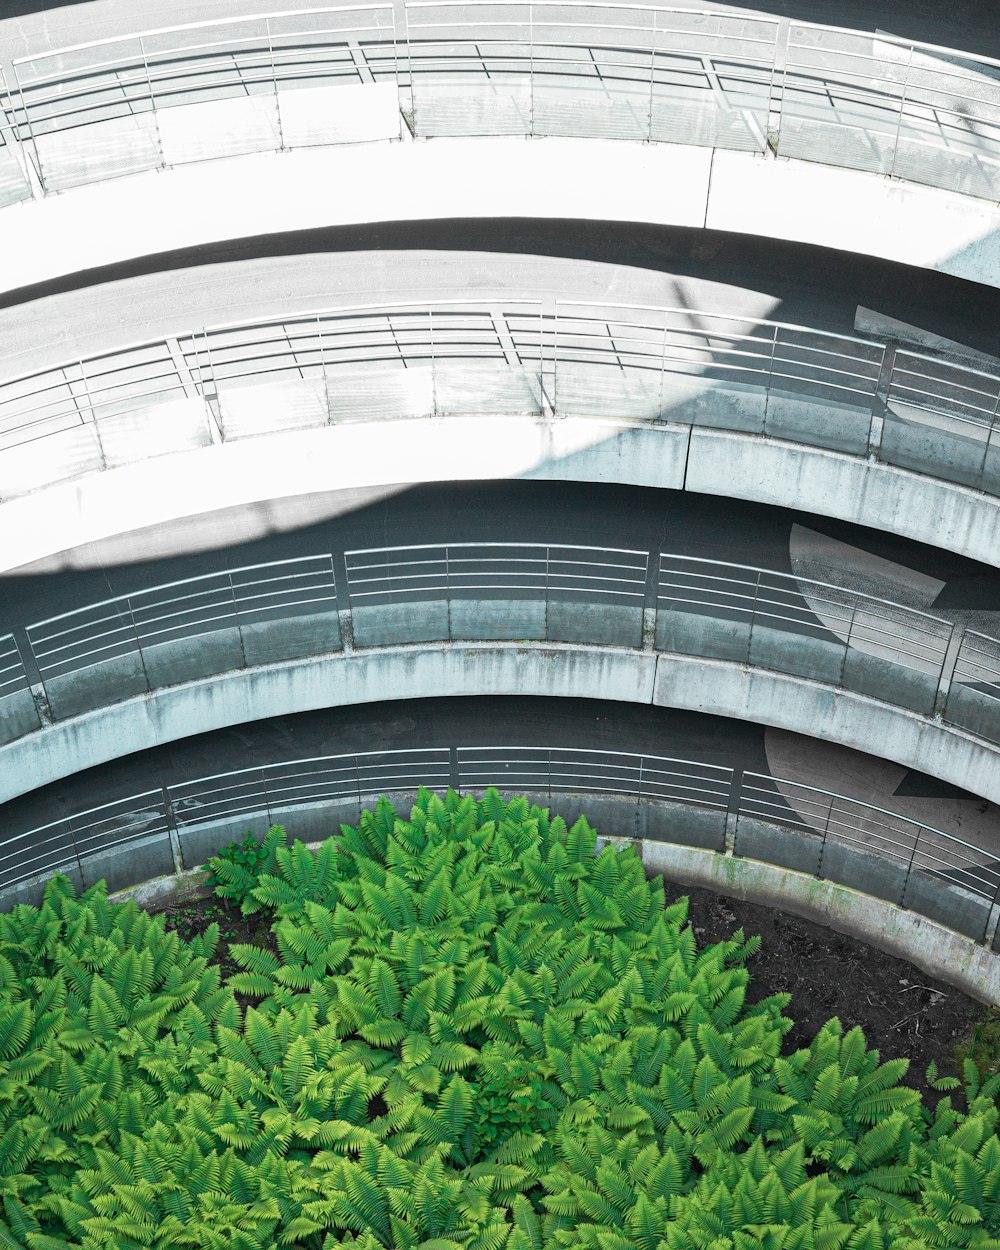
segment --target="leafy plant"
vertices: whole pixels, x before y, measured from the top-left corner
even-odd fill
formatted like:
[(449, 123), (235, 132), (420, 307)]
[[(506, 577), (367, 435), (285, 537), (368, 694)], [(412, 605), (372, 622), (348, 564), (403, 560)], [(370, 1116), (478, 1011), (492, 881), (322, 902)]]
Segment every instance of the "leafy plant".
[[(245, 911), (269, 910), (277, 950), (235, 943), (229, 950), (241, 970), (224, 987), (207, 963), (218, 928), (187, 944), (130, 904), (111, 908), (99, 887), (76, 899), (66, 879), (50, 882), (41, 909), (19, 908), (0, 919), (0, 1244), (47, 1250), (159, 1247), (406, 1250), (1000, 1250), (1000, 1140), (997, 1135), (999, 1081), (965, 1061), (959, 1110), (945, 1093), (932, 1112), (899, 1083), (906, 1061), (882, 1062), (860, 1032), (831, 1020), (808, 1047), (783, 1056), (788, 995), (747, 1004), (747, 962), (757, 945), (742, 934), (699, 950), (686, 919), (686, 900), (666, 907), (661, 879), (648, 881), (634, 849), (595, 851), (596, 835), (583, 818), (574, 825), (491, 790), (481, 799), (423, 792), (406, 820), (384, 801), (314, 853), (271, 830), (265, 859), (251, 865), (220, 858), (222, 883)], [(232, 990), (257, 1001), (242, 1017)], [(956, 1082), (928, 1073), (943, 1092)]]
[(275, 825), (270, 827), (264, 838), (259, 842), (249, 830), (242, 842), (233, 841), (208, 861), (208, 876), (207, 883), (218, 897), (231, 901), (240, 901), (246, 898), (258, 884), (262, 875), (274, 869), (276, 849), (285, 843), (286, 835), (283, 827)]

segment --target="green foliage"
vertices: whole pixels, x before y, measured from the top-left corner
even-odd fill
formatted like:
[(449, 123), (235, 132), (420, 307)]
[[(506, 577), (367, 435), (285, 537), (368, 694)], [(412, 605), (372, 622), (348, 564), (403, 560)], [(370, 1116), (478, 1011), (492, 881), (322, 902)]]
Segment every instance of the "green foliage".
[(274, 868), (277, 849), (285, 843), (286, 837), (284, 827), (273, 825), (259, 843), (252, 832), (248, 832), (242, 842), (232, 842), (208, 861), (208, 874), (207, 883), (218, 897), (231, 901), (243, 901), (259, 883), (262, 876)]
[(984, 1020), (974, 1025), (969, 1037), (956, 1046), (952, 1057), (955, 1069), (959, 1074), (963, 1073), (965, 1061), (971, 1058), (982, 1072), (989, 1074), (1000, 1072), (1000, 1013), (995, 1009), (991, 1009)]
[[(229, 948), (240, 970), (224, 987), (208, 961), (219, 931), (185, 944), (131, 904), (112, 908), (99, 887), (76, 899), (64, 878), (49, 883), (42, 907), (0, 916), (0, 1244), (36, 1250), (160, 1247), (413, 1250), (1000, 1250), (1000, 1141), (996, 1136), (1000, 1082), (966, 1059), (958, 1109), (946, 1093), (932, 1113), (900, 1082), (906, 1061), (882, 1062), (859, 1031), (830, 1020), (809, 1047), (784, 1055), (786, 994), (748, 1005), (746, 961), (756, 946), (742, 935), (698, 950), (682, 902), (666, 908), (660, 879), (648, 881), (633, 849), (597, 851), (594, 830), (490, 791), (480, 800), (423, 793), (405, 821), (384, 801), (314, 853), (274, 828), (259, 847), (211, 861), (219, 893), (248, 912), (269, 911), (278, 952), (245, 944)], [(960, 1084), (931, 1070), (927, 1078), (944, 1092)], [(234, 988), (257, 1003), (242, 1015)]]

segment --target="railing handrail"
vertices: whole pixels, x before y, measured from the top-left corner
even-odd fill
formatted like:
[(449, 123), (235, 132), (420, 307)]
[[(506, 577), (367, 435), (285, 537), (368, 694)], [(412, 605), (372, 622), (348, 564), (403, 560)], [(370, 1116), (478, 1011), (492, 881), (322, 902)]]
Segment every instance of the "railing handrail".
[[(760, 574), (762, 573), (791, 582), (797, 586), (802, 584), (833, 590), (852, 599), (859, 599), (889, 607), (943, 626), (947, 631), (951, 629), (953, 623), (942, 617), (886, 599), (812, 578), (800, 576), (792, 572), (786, 572), (732, 562), (665, 552), (659, 552), (660, 562), (664, 559), (688, 561), (692, 563), (709, 564), (716, 567), (729, 568)], [(657, 599), (661, 598), (659, 577), (657, 583)]]
[[(910, 48), (988, 65), (1000, 69), (1000, 60), (981, 54), (929, 43), (879, 31), (869, 32), (818, 22), (789, 19), (789, 30), (797, 27), (829, 32), (837, 34), (851, 34), (888, 44), (893, 44), (904, 49)], [(585, 3), (587, 0), (564, 0), (569, 3)], [(838, 55), (847, 55), (846, 50), (836, 49)], [(445, 0), (459, 4), (462, 0)], [(409, 4), (418, 0), (407, 0)], [(485, 3), (489, 0), (480, 0)]]
[(903, 356), (924, 362), (941, 365), (964, 372), (968, 374), (991, 381), (1000, 385), (1000, 373), (991, 373), (966, 363), (962, 359), (916, 351), (906, 346), (891, 344), (896, 357)]
[[(73, 367), (84, 366), (138, 350), (164, 344), (167, 337), (190, 342), (197, 351), (199, 338), (207, 335), (296, 323), (319, 317), (381, 315), (395, 312), (434, 311), (446, 307), (460, 314), (463, 307), (488, 310), (499, 307), (501, 312), (511, 306), (537, 311), (543, 322), (555, 319), (556, 314), (545, 314), (542, 298), (509, 298), (503, 293), (493, 297), (374, 302), (354, 305), (325, 305), (285, 314), (278, 312), (269, 317), (256, 317), (202, 326), (176, 334), (135, 339), (83, 357), (77, 356), (11, 375), (0, 374), (0, 389)], [(675, 305), (654, 305), (556, 299), (556, 308), (620, 309), (731, 322), (740, 322), (766, 330), (781, 329), (825, 339), (831, 339), (883, 352), (891, 345), (873, 339), (742, 314), (718, 312)], [(920, 359), (945, 363), (952, 367), (967, 368), (959, 360), (953, 364), (947, 358), (919, 355)]]
[[(447, 753), (450, 747), (408, 747), (303, 757), (287, 760), (275, 761), (242, 769), (232, 770), (196, 777), (179, 784), (188, 787), (223, 778), (236, 777), (277, 768), (288, 768), (301, 765), (388, 756), (409, 755), (439, 751)], [(518, 744), (508, 745), (469, 746), (461, 749), (476, 751), (546, 751), (569, 751), (580, 754), (605, 756), (617, 759), (645, 759), (663, 763), (690, 764), (700, 768), (732, 772), (732, 767), (678, 757), (666, 757), (644, 752), (627, 752), (604, 749), (576, 747), (561, 747), (550, 745)]]
[[(158, 592), (209, 580), (228, 577), (238, 573), (327, 559), (332, 560), (332, 553), (321, 552), (316, 554), (223, 569), (218, 571), (141, 588), (87, 604), (82, 607), (33, 622), (25, 627), (28, 633), (47, 625), (147, 594), (153, 594)], [(335, 575), (331, 563), (331, 578)]]
[(650, 557), (651, 552), (642, 550), (542, 541), (535, 542), (467, 541), (456, 542), (445, 541), (440, 543), (417, 544), (344, 550), (344, 556), (390, 553), (402, 551), (417, 551), (451, 549), (459, 550), (464, 548), (545, 549), (557, 548), (564, 550), (602, 552)]
[[(28, 63), (67, 55), (85, 50), (165, 35), (229, 25), (246, 24), (256, 21), (264, 23), (272, 19), (349, 12), (368, 12), (381, 11), (388, 12), (394, 17), (394, 8), (391, 2), (361, 4), (355, 3), (333, 6), (324, 6), (308, 9), (282, 10), (247, 14), (242, 16), (211, 19), (199, 22), (144, 29), (125, 35), (107, 37), (15, 58), (11, 62), (15, 67)], [(189, 49), (178, 49), (177, 51), (196, 50), (198, 44)], [(510, 0), (497, 0), (501, 4)]]
[[(774, 799), (809, 829), (809, 818), (796, 810), (780, 787), (786, 786), (831, 800), (845, 804), (836, 833), (827, 826), (814, 832), (825, 847), (828, 840), (863, 847), (868, 834), (871, 854), (906, 867), (901, 903), (913, 873), (928, 870), (928, 863), (917, 861), (918, 853), (942, 871), (960, 876), (944, 885), (944, 889), (967, 889), (985, 906), (982, 941), (988, 940), (990, 907), (1000, 898), (1000, 861), (979, 845), (884, 807), (803, 782), (703, 760), (575, 745), (469, 744), (347, 752), (264, 762), (250, 767), (214, 773), (145, 790), (81, 810), (9, 836), (0, 845), (0, 862), (7, 862), (16, 843), (26, 871), (8, 885), (14, 886), (62, 866), (68, 853), (81, 865), (91, 856), (149, 835), (145, 826), (130, 837), (114, 838), (133, 827), (128, 818), (140, 813), (150, 814), (155, 833), (175, 843), (182, 826), (211, 825), (246, 817), (263, 807), (270, 822), (282, 811), (392, 792), (394, 780), (406, 791), (428, 782), (435, 791), (454, 784), (448, 766), (454, 757), (460, 775), (465, 761), (473, 771), (494, 763), (545, 769), (530, 781), (517, 774), (511, 781), (515, 792), (533, 793), (534, 787), (566, 794), (595, 794), (610, 783), (609, 793), (639, 803), (653, 801), (712, 811), (722, 820), (749, 818), (786, 829), (794, 823), (777, 812), (753, 810), (757, 799), (745, 791), (765, 793), (758, 782), (774, 787)], [(344, 792), (317, 796), (313, 773), (288, 776), (289, 787), (281, 789), (284, 772), (314, 765), (332, 767)], [(673, 779), (643, 795), (644, 766), (679, 765), (685, 772), (670, 771)], [(230, 783), (208, 790), (202, 817), (185, 820), (174, 804), (197, 801), (199, 788), (215, 782)], [(493, 780), (458, 781), (459, 793), (474, 794), (490, 784), (506, 790), (504, 777)], [(103, 842), (81, 853), (75, 830), (87, 841), (99, 835)], [(94, 834), (91, 827), (117, 818), (122, 826)], [(872, 816), (886, 817), (904, 827), (878, 821), (874, 831), (865, 827)], [(44, 849), (56, 830), (61, 844), (54, 855)], [(25, 861), (25, 844), (30, 841), (40, 853)], [(246, 791), (246, 778), (259, 779), (260, 790)], [(430, 765), (441, 774), (433, 779), (419, 774)], [(371, 774), (372, 789), (362, 789), (364, 771)], [(43, 856), (50, 861), (40, 872), (31, 870)], [(708, 791), (696, 790), (685, 781), (709, 785)], [(405, 778), (393, 767), (405, 761)], [(725, 852), (721, 826), (718, 853)], [(907, 842), (893, 842), (894, 834), (905, 836)], [(626, 770), (628, 776), (617, 775), (608, 769)], [(738, 834), (734, 855), (741, 859)]]
[[(918, 829), (955, 843), (980, 854), (990, 854), (981, 848), (957, 836), (936, 828), (916, 819), (869, 802), (819, 787), (807, 782), (797, 782), (791, 779), (770, 774), (763, 774), (748, 770), (743, 770), (743, 778), (753, 778), (779, 786), (786, 785), (801, 790), (806, 790), (824, 797), (852, 804), (869, 812), (890, 817), (894, 820), (903, 822)], [(1000, 863), (1000, 848), (996, 858)], [(778, 796), (784, 798), (779, 789)]]

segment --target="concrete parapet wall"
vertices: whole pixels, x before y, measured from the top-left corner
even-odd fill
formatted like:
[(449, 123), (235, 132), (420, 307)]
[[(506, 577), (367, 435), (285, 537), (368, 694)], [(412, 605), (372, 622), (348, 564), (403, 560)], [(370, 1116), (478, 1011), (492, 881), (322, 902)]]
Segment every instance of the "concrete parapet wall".
[(648, 869), (682, 885), (708, 889), (746, 901), (766, 905), (824, 924), (914, 964), (917, 968), (988, 1004), (1000, 1004), (1000, 960), (987, 948), (921, 914), (904, 909), (847, 886), (754, 860), (722, 855), (663, 842), (643, 842), (642, 855)]
[(532, 642), (464, 643), (395, 646), (249, 668), (158, 690), (54, 724), (0, 748), (0, 803), (119, 756), (232, 725), (319, 708), (439, 696), (442, 691), (463, 695), (535, 695), (658, 704), (750, 720), (809, 735), (821, 724), (828, 739), (932, 775), (995, 802), (1000, 801), (999, 750), (943, 723), (850, 691), (732, 662), (609, 647)]
[(734, 497), (825, 515), (890, 532), (991, 564), (1000, 548), (1000, 498), (892, 466), (809, 446), (711, 428), (616, 419), (477, 416), (354, 424), (272, 435), (138, 463), (56, 485), (0, 504), (0, 571), (13, 569), (75, 546), (204, 512), (207, 501), (220, 510), (279, 497), (411, 482), (517, 478), (615, 483)]
[[(9, 291), (138, 256), (235, 238), (345, 224), (441, 217), (541, 217), (653, 223), (734, 231), (817, 244), (933, 269), (974, 281), (1000, 286), (1000, 208), (989, 201), (842, 168), (740, 152), (617, 140), (483, 137), (312, 148), (214, 160), (97, 183), (3, 210), (5, 261), (0, 288)], [(386, 202), (385, 187), (400, 187), (401, 194)]]

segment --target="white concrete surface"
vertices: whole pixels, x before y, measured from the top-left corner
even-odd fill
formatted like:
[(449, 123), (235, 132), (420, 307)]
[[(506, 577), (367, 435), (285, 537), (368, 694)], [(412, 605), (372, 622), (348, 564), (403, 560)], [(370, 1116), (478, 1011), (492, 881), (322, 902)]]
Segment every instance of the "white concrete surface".
[(53, 724), (0, 749), (0, 803), (121, 755), (237, 724), (326, 707), (439, 696), (442, 691), (465, 695), (533, 695), (650, 703), (746, 719), (810, 735), (820, 724), (829, 740), (915, 768), (995, 802), (1000, 798), (999, 750), (954, 728), (868, 697), (807, 680), (727, 662), (619, 648), (543, 643), (425, 643), (344, 653), (236, 671), (162, 689)]
[(719, 151), (715, 153), (704, 225), (709, 228), (782, 238), (871, 255), (932, 269), (993, 286), (1000, 286), (1000, 207), (991, 202), (868, 173), (811, 163)]
[(570, 218), (715, 228), (799, 240), (928, 267), (990, 285), (1000, 285), (1000, 207), (990, 202), (865, 174), (808, 163), (673, 145), (578, 139), (482, 138), (360, 144), (237, 157), (122, 178), (7, 207), (0, 212), (0, 290), (7, 291), (156, 252), (275, 232), (382, 221), (459, 217), (511, 217)]
[(347, 424), (275, 434), (151, 459), (54, 485), (0, 504), (0, 572), (8, 572), (67, 550), (168, 521), (211, 515), (212, 511), (328, 492), (390, 488), (423, 481), (499, 480), (516, 477), (639, 485), (741, 498), (831, 516), (895, 533), (992, 564), (1000, 547), (1000, 499), (896, 468), (814, 448), (710, 429), (609, 419), (472, 416)]

